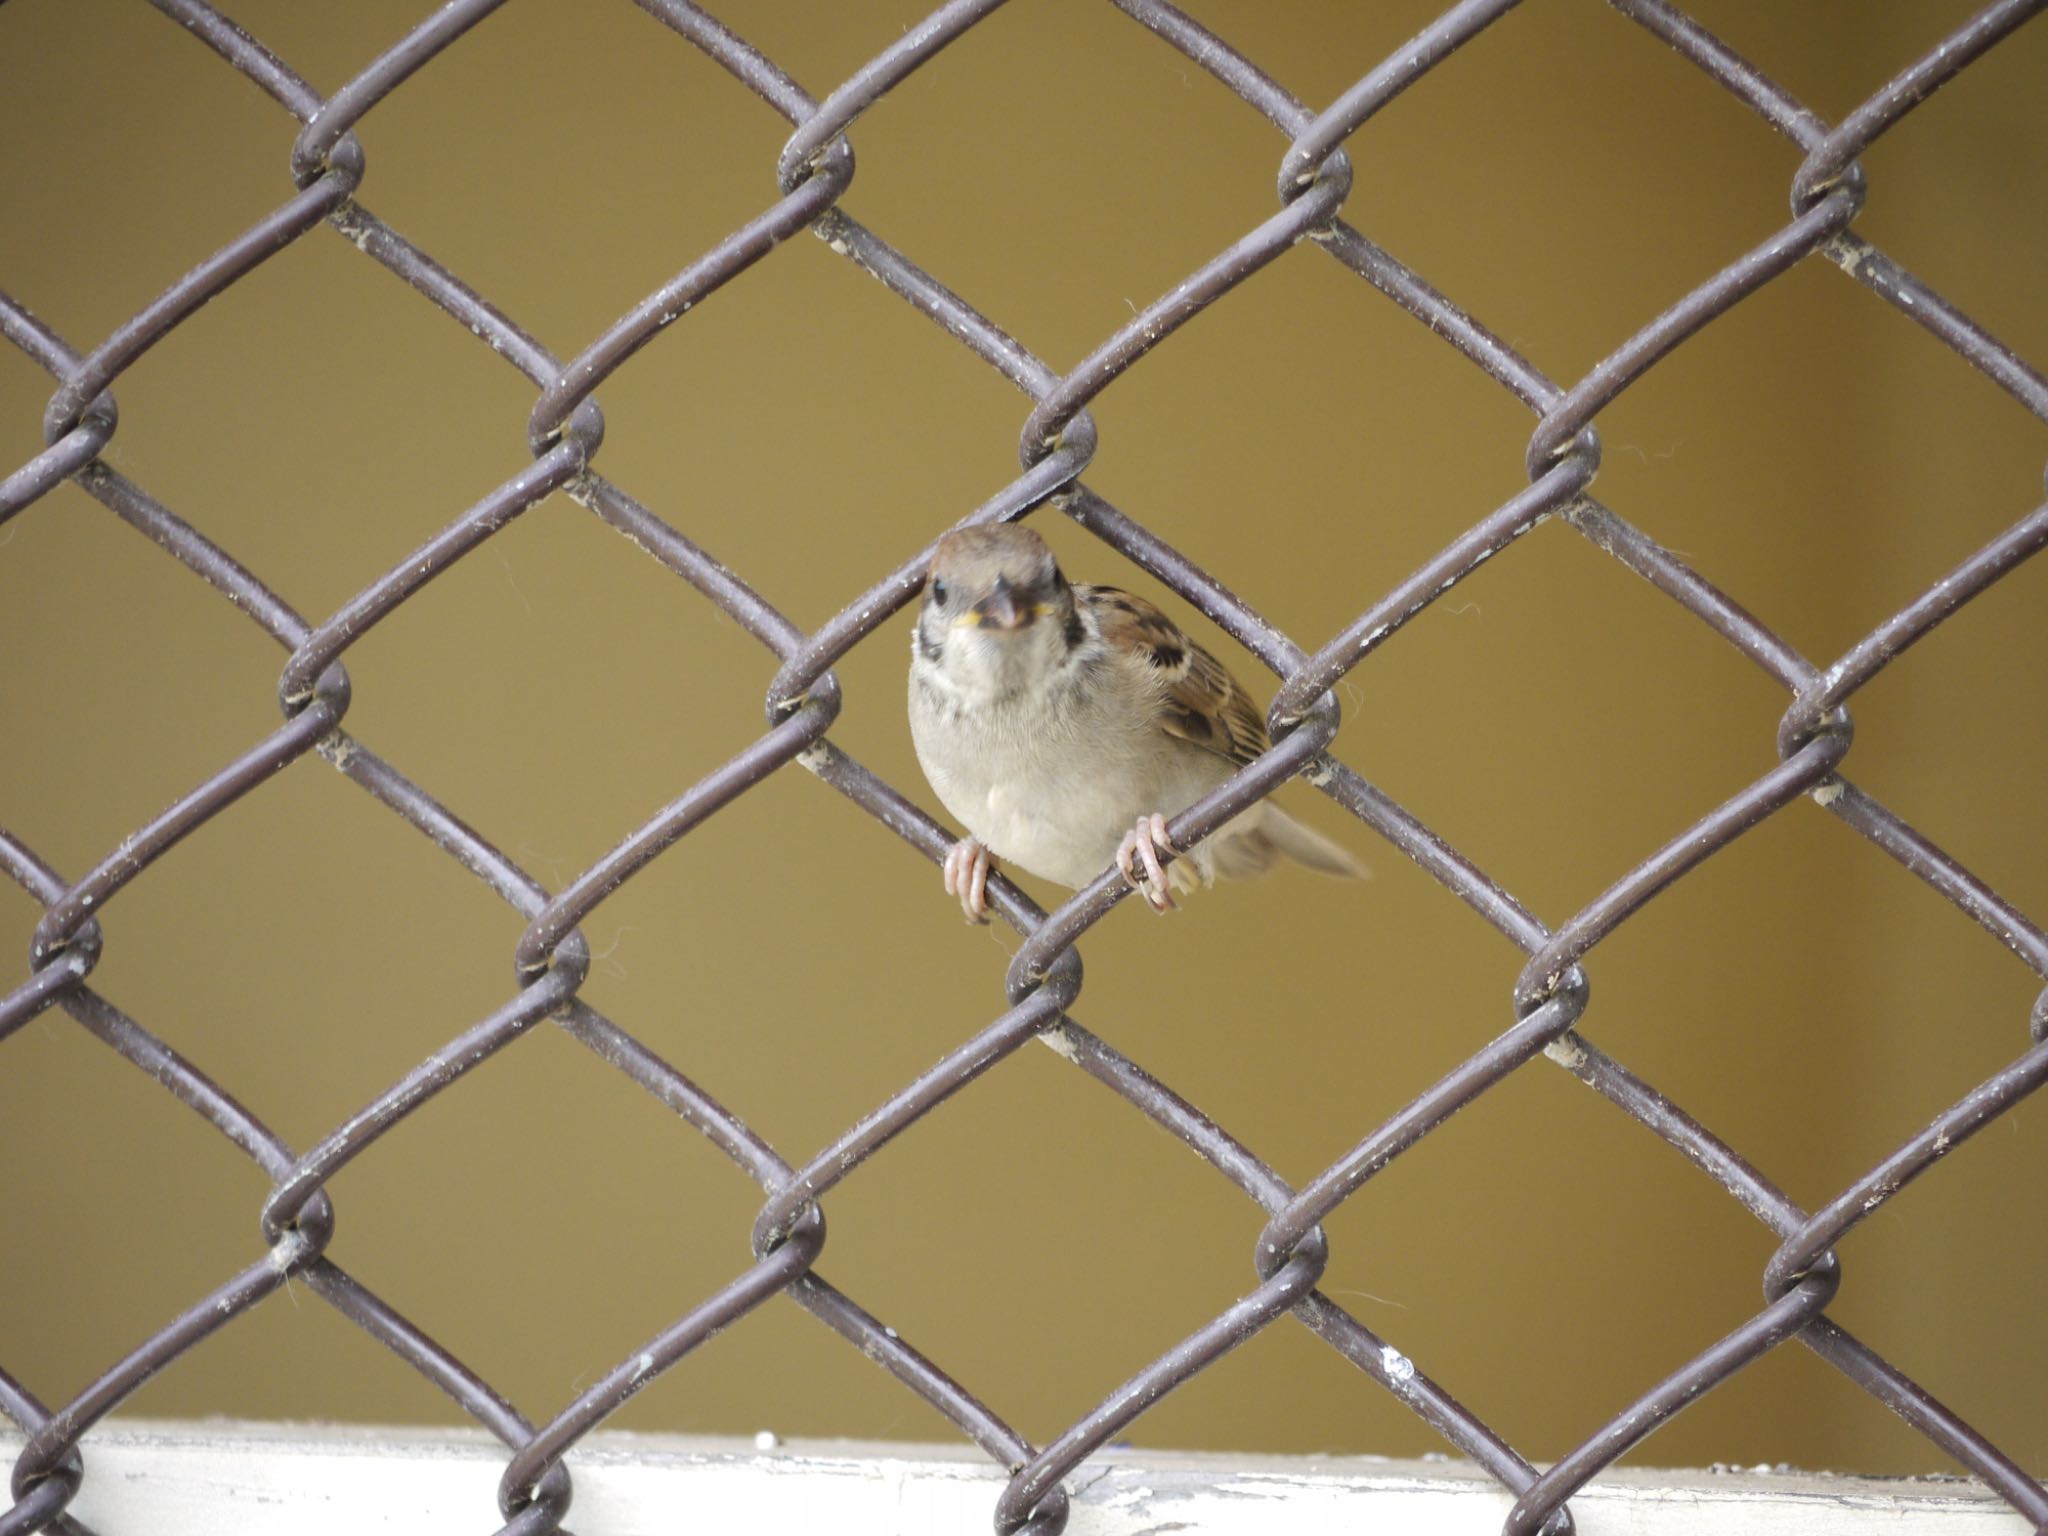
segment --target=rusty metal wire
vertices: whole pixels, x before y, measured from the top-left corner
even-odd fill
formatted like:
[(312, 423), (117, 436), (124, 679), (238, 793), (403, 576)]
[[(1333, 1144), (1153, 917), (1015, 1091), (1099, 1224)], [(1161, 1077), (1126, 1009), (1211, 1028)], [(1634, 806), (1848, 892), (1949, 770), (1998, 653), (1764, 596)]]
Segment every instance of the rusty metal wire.
[[(1318, 113), (1166, 0), (1112, 0), (1133, 21), (1213, 75), (1282, 133), (1278, 210), (1060, 374), (846, 211), (855, 118), (1003, 2), (950, 0), (821, 100), (691, 0), (637, 1), (790, 122), (777, 170), (782, 195), (565, 361), (364, 207), (358, 121), (503, 1), (452, 0), (327, 98), (205, 0), (151, 0), (298, 122), (291, 194), (81, 356), (15, 300), (0, 295), (0, 331), (58, 381), (44, 417), (45, 449), (0, 483), (0, 522), (69, 478), (216, 589), (284, 648), (281, 724), (73, 879), (0, 832), (0, 866), (46, 908), (30, 940), (31, 974), (0, 1001), (0, 1040), (53, 1004), (201, 1116), (269, 1175), (264, 1251), (53, 1410), (0, 1370), (0, 1408), (26, 1433), (0, 1535), (86, 1529), (64, 1511), (84, 1478), (81, 1439), (149, 1377), (296, 1278), (449, 1395), (511, 1450), (498, 1495), (504, 1532), (561, 1530), (577, 1441), (711, 1334), (785, 1292), (938, 1410), (1011, 1475), (994, 1516), (998, 1532), (1058, 1532), (1068, 1511), (1063, 1479), (1159, 1398), (1280, 1317), (1292, 1315), (1517, 1495), (1506, 1531), (1569, 1530), (1568, 1497), (1679, 1409), (1789, 1339), (1811, 1348), (2048, 1532), (2048, 1492), (1954, 1412), (1826, 1314), (1843, 1277), (1832, 1247), (1902, 1187), (2048, 1079), (2048, 990), (2032, 1010), (2028, 1047), (1816, 1211), (1803, 1209), (1710, 1130), (1580, 1034), (1589, 953), (1645, 903), (1766, 818), (1807, 795), (1937, 890), (2048, 980), (2048, 934), (1840, 771), (1853, 736), (1846, 703), (1893, 658), (2048, 542), (2048, 505), (2038, 507), (1820, 667), (1587, 491), (1600, 464), (1598, 414), (1674, 348), (1809, 256), (1829, 260), (2048, 422), (2048, 380), (1853, 229), (1867, 192), (1859, 154), (2048, 3), (2006, 0), (1985, 7), (1831, 126), (1666, 0), (1611, 0), (1803, 151), (1784, 228), (1686, 294), (1567, 387), (1560, 385), (1341, 217), (1352, 175), (1342, 146), (1382, 107), (1519, 2), (1462, 0)], [(1513, 989), (1511, 1026), (1297, 1190), (1198, 1109), (1078, 1023), (1079, 938), (1129, 891), (1112, 870), (1048, 915), (999, 877), (991, 899), (1024, 940), (1006, 979), (1008, 1010), (808, 1160), (794, 1166), (693, 1081), (577, 996), (590, 960), (579, 924), (627, 879), (724, 806), (794, 760), (934, 861), (950, 833), (829, 740), (842, 697), (831, 667), (915, 597), (929, 549), (906, 556), (812, 634), (593, 466), (605, 434), (594, 390), (694, 304), (808, 228), (1028, 395), (1017, 473), (966, 520), (1014, 519), (1051, 504), (1169, 585), (1276, 673), (1272, 749), (1169, 826), (1184, 848), (1293, 776), (1303, 775), (1464, 900), (1528, 958)], [(1779, 1236), (1757, 1314), (1629, 1403), (1552, 1467), (1539, 1471), (1406, 1356), (1315, 1287), (1328, 1255), (1321, 1220), (1452, 1113), (1545, 1055), (1681, 1152)], [(1082, 481), (1097, 441), (1089, 404), (1189, 319), (1307, 239), (1426, 325), (1534, 412), (1528, 484), (1311, 653)], [(1546, 520), (1563, 521), (1692, 614), (1787, 690), (1775, 765), (1552, 927), (1328, 750), (1338, 719), (1333, 685), (1460, 579)], [(891, 1138), (1035, 1037), (1189, 1145), (1261, 1210), (1253, 1288), (1039, 1447), (821, 1275), (825, 1196)], [(325, 1254), (334, 1215), (324, 1186), (339, 1169), (466, 1072), (550, 1018), (696, 1128), (768, 1194), (753, 1230), (753, 1263), (539, 1425)], [(349, 647), (438, 575), (553, 491), (565, 491), (738, 621), (777, 661), (761, 736), (552, 893), (346, 729)], [(536, 386), (528, 463), (321, 622), (309, 622), (240, 562), (99, 457), (119, 425), (111, 387), (138, 358), (225, 289), (323, 222), (481, 339)], [(288, 1148), (228, 1092), (89, 985), (103, 942), (98, 913), (171, 846), (312, 751), (483, 881), (525, 918), (510, 996), (309, 1149)]]

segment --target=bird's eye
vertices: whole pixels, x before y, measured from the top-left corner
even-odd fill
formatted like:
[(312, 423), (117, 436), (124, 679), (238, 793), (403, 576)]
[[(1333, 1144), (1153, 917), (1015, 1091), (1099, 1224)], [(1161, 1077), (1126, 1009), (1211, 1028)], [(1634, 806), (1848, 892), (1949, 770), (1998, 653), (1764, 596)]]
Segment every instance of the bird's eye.
[(943, 606), (947, 599), (947, 592), (945, 584), (935, 577), (930, 583), (929, 589), (932, 600), (937, 604)]

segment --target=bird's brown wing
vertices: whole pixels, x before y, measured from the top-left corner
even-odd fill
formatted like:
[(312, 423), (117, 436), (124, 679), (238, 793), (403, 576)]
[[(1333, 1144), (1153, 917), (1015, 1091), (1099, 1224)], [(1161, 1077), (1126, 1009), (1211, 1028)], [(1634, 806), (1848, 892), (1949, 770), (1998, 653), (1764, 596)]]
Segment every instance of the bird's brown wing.
[(1091, 607), (1106, 645), (1151, 669), (1163, 686), (1161, 724), (1169, 734), (1242, 765), (1252, 761), (1270, 745), (1262, 713), (1228, 671), (1215, 657), (1186, 636), (1159, 608), (1144, 599), (1110, 586), (1075, 586), (1077, 599)]

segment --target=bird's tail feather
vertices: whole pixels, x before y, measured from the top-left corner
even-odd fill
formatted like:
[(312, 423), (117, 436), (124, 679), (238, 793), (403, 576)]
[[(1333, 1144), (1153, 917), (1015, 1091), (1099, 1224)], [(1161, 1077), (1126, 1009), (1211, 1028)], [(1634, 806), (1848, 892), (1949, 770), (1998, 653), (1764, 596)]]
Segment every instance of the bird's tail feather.
[(1348, 849), (1268, 803), (1259, 830), (1281, 854), (1314, 871), (1343, 878), (1370, 878), (1370, 869)]
[(1205, 884), (1218, 875), (1231, 879), (1251, 878), (1265, 873), (1283, 856), (1317, 872), (1345, 878), (1369, 878), (1370, 870), (1349, 850), (1296, 820), (1269, 802), (1263, 802), (1236, 819), (1168, 871), (1170, 876), (1184, 865), (1193, 866), (1185, 878), (1191, 887), (1198, 877)]

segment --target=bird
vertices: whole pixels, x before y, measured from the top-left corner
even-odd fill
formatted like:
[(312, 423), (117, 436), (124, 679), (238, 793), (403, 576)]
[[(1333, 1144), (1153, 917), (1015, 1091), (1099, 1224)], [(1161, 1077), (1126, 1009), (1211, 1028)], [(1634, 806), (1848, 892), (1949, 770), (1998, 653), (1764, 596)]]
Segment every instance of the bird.
[(1192, 849), (1175, 849), (1167, 839), (1167, 822), (1269, 748), (1263, 716), (1227, 669), (1149, 601), (1117, 587), (1069, 582), (1042, 536), (1022, 524), (956, 528), (936, 543), (912, 637), (907, 714), (920, 767), (944, 806), (968, 831), (943, 858), (944, 882), (971, 923), (987, 922), (987, 880), (999, 860), (1066, 887), (1082, 888), (1113, 863), (1156, 913), (1171, 910), (1197, 883), (1262, 874), (1282, 856), (1330, 876), (1358, 878), (1369, 872), (1351, 852), (1261, 799)]

